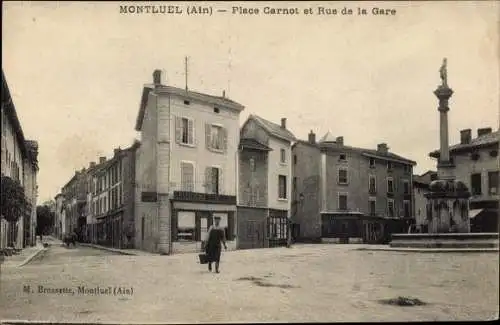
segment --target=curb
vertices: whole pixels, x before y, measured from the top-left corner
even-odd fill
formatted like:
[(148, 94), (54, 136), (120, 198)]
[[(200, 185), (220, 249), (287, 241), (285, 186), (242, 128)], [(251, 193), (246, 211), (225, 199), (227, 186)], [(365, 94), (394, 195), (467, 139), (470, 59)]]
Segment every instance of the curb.
[(434, 249), (402, 248), (383, 248), (379, 249), (373, 248), (358, 248), (353, 250), (362, 251), (374, 251), (397, 252), (401, 252), (424, 253), (495, 253), (499, 254), (499, 249), (497, 248), (469, 249), (437, 249), (439, 248)]
[(46, 254), (44, 253), (49, 249), (47, 248), (42, 248), (34, 253), (30, 256), (25, 259), (22, 263), (17, 266), (17, 267), (21, 267), (24, 266), (29, 263), (33, 260), (40, 255)]
[(98, 249), (115, 253), (123, 255), (134, 256), (138, 256), (140, 255), (130, 252), (126, 252), (126, 251), (109, 248), (97, 245), (90, 244), (84, 243), (79, 243), (79, 246), (89, 247), (91, 248)]

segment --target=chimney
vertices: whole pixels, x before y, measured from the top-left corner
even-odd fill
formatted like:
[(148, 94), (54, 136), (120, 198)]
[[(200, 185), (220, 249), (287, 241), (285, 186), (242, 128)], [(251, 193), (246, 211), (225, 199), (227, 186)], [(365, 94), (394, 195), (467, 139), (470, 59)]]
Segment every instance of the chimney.
[(285, 118), (281, 118), (281, 127), (286, 129), (286, 120), (288, 119)]
[(153, 73), (153, 82), (155, 86), (160, 86), (162, 83), (162, 71), (158, 69), (155, 69)]
[(340, 136), (336, 138), (336, 143), (339, 145), (344, 145), (344, 141), (343, 136)]
[(465, 129), (460, 131), (460, 143), (463, 144), (467, 144), (471, 142), (471, 129)]
[(308, 142), (312, 144), (315, 144), (316, 142), (315, 136), (316, 136), (314, 132), (311, 130), (308, 136)]
[(89, 167), (90, 168), (91, 168), (95, 167), (96, 163), (94, 162), (90, 162)]
[(381, 153), (386, 153), (388, 152), (388, 148), (386, 143), (381, 143), (377, 145), (377, 151)]
[(114, 155), (115, 157), (118, 153), (119, 155), (119, 152), (122, 150), (119, 148), (115, 148), (114, 151)]
[(99, 161), (100, 164), (105, 162), (106, 161), (106, 157), (101, 157), (100, 156)]
[(492, 132), (492, 128), (479, 128), (477, 131), (477, 133), (478, 137), (488, 134)]
[(225, 90), (223, 90), (222, 97), (225, 98)]

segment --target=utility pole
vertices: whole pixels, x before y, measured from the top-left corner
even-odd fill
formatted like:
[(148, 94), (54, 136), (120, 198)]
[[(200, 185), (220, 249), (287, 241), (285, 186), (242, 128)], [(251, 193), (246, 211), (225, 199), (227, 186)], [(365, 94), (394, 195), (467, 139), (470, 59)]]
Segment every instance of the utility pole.
[(188, 58), (186, 55), (185, 60), (185, 89), (187, 93), (188, 90)]

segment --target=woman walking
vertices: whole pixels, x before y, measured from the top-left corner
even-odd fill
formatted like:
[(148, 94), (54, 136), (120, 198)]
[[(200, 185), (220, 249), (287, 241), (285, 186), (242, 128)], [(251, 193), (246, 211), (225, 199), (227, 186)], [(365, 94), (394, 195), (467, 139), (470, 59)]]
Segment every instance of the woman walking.
[(212, 269), (212, 263), (215, 262), (215, 269), (216, 273), (219, 273), (219, 266), (222, 247), (221, 242), (226, 250), (227, 248), (225, 238), (225, 233), (224, 229), (219, 226), (220, 222), (220, 217), (214, 217), (214, 225), (210, 227), (208, 231), (206, 247), (206, 252), (208, 260), (208, 268), (211, 273)]

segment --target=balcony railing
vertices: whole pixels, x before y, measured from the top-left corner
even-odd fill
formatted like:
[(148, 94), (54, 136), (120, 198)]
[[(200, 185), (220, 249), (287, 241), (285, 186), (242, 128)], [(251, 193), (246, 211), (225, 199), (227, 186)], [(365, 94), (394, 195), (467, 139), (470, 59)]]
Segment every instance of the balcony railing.
[(174, 200), (183, 201), (187, 201), (211, 203), (215, 203), (236, 204), (236, 187), (231, 191), (226, 191), (216, 184), (208, 184), (204, 182), (199, 182), (197, 183), (186, 184), (178, 183), (170, 183), (170, 192), (173, 192), (174, 196)]

